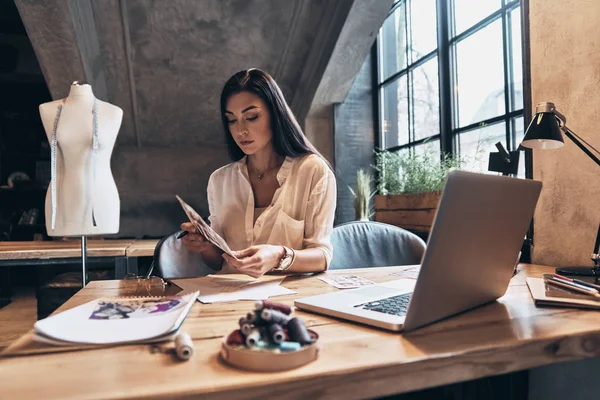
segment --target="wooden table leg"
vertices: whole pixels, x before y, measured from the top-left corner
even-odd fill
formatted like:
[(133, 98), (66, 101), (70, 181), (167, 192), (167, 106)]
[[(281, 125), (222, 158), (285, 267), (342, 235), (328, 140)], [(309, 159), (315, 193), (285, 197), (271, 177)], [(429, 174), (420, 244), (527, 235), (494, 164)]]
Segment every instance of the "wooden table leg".
[(138, 257), (127, 257), (127, 273), (138, 275), (139, 271), (138, 266)]
[(10, 271), (9, 265), (4, 267), (0, 267), (0, 309), (7, 305), (11, 303), (12, 289)]
[(126, 257), (122, 256), (118, 256), (114, 258), (115, 262), (115, 279), (124, 279), (125, 275), (129, 272), (128, 269), (128, 263)]

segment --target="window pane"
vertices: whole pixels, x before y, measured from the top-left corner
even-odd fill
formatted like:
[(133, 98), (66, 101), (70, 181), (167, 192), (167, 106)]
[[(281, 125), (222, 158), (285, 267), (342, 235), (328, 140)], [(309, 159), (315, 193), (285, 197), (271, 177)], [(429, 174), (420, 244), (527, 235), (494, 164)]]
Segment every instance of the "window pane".
[(501, 0), (454, 0), (455, 30), (455, 34), (457, 35), (474, 25), (500, 8), (501, 4)]
[(381, 58), (380, 63), (380, 72), (379, 74), (380, 82), (397, 72), (407, 67), (406, 52), (406, 11), (405, 13), (406, 3), (402, 3), (385, 21), (380, 31), (380, 54)]
[(431, 140), (419, 145), (415, 146), (414, 147), (415, 154), (430, 157), (431, 160), (438, 161), (441, 159), (441, 154), (440, 143), (439, 138), (435, 140)]
[(523, 108), (523, 85), (522, 62), (521, 31), (521, 24), (520, 7), (518, 7), (510, 13), (512, 42), (513, 70), (513, 100), (511, 106), (511, 111), (518, 110)]
[(506, 140), (505, 122), (487, 126), (459, 134), (460, 155), (464, 162), (462, 168), (469, 171), (478, 172), (488, 172), (489, 152), (498, 152), (494, 144), (500, 141), (507, 149)]
[[(518, 117), (511, 120), (512, 127), (511, 128), (512, 132), (514, 132), (513, 136), (516, 140), (513, 147), (514, 149), (518, 149), (521, 142), (524, 136), (524, 121), (523, 117)], [(521, 178), (525, 178), (525, 152), (520, 152), (518, 172), (517, 176)]]
[(502, 29), (501, 20), (497, 20), (481, 30), (456, 44), (458, 115), (458, 126), (462, 127), (492, 117), (505, 114), (504, 93), (504, 75)]
[(436, 7), (436, 0), (412, 0), (410, 4), (411, 24), (411, 44), (410, 49), (412, 62), (416, 61), (437, 48)]
[(413, 91), (414, 97), (413, 101), (414, 121), (414, 128), (415, 140), (422, 139), (439, 133), (439, 97), (438, 74), (438, 63), (436, 57), (417, 68), (411, 73), (413, 81)]
[(388, 148), (408, 143), (408, 109), (407, 86), (407, 75), (402, 75), (401, 77), (386, 85), (383, 90), (383, 95), (382, 99), (383, 111), (382, 130), (384, 138), (384, 147)]
[(511, 128), (514, 133), (513, 137), (515, 137), (516, 141), (513, 147), (516, 150), (519, 146), (524, 137), (524, 121), (523, 117), (517, 117), (512, 119), (512, 128)]

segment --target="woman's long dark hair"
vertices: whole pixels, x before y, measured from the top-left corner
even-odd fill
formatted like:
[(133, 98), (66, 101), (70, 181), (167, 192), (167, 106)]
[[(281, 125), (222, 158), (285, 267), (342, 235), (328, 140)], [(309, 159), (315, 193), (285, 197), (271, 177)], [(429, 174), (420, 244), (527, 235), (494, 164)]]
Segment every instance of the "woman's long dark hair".
[(221, 118), (230, 157), (234, 162), (243, 158), (245, 154), (236, 143), (229, 129), (228, 121), (225, 115), (227, 101), (233, 94), (245, 91), (258, 96), (267, 105), (270, 115), (271, 128), (273, 135), (272, 140), (275, 151), (282, 156), (296, 157), (308, 154), (320, 154), (307, 139), (285, 100), (281, 90), (273, 78), (265, 72), (255, 68), (237, 72), (225, 84), (221, 94), (220, 101)]

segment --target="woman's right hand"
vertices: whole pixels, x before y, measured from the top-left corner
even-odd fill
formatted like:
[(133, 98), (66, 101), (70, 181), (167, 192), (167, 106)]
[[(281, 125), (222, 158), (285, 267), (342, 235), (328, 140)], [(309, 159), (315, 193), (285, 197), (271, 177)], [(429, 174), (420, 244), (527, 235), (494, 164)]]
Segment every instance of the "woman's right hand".
[(193, 224), (189, 222), (181, 223), (181, 229), (189, 233), (181, 239), (183, 243), (187, 250), (198, 253), (202, 253), (211, 248), (212, 245), (202, 234), (198, 233), (196, 229)]

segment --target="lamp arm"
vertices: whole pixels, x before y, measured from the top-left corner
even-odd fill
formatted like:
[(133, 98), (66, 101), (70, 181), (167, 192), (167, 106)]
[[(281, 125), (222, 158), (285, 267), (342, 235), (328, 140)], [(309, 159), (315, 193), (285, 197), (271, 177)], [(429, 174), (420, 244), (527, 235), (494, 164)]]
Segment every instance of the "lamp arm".
[[(589, 157), (594, 161), (595, 161), (598, 166), (600, 166), (600, 159), (596, 156), (578, 140), (577, 135), (567, 127), (563, 124), (563, 133), (572, 141)], [(590, 147), (596, 151), (598, 151), (596, 149), (591, 146)]]
[(553, 113), (557, 116), (561, 126), (566, 128), (566, 122), (567, 120), (565, 116), (561, 113), (554, 107), (552, 110)]

